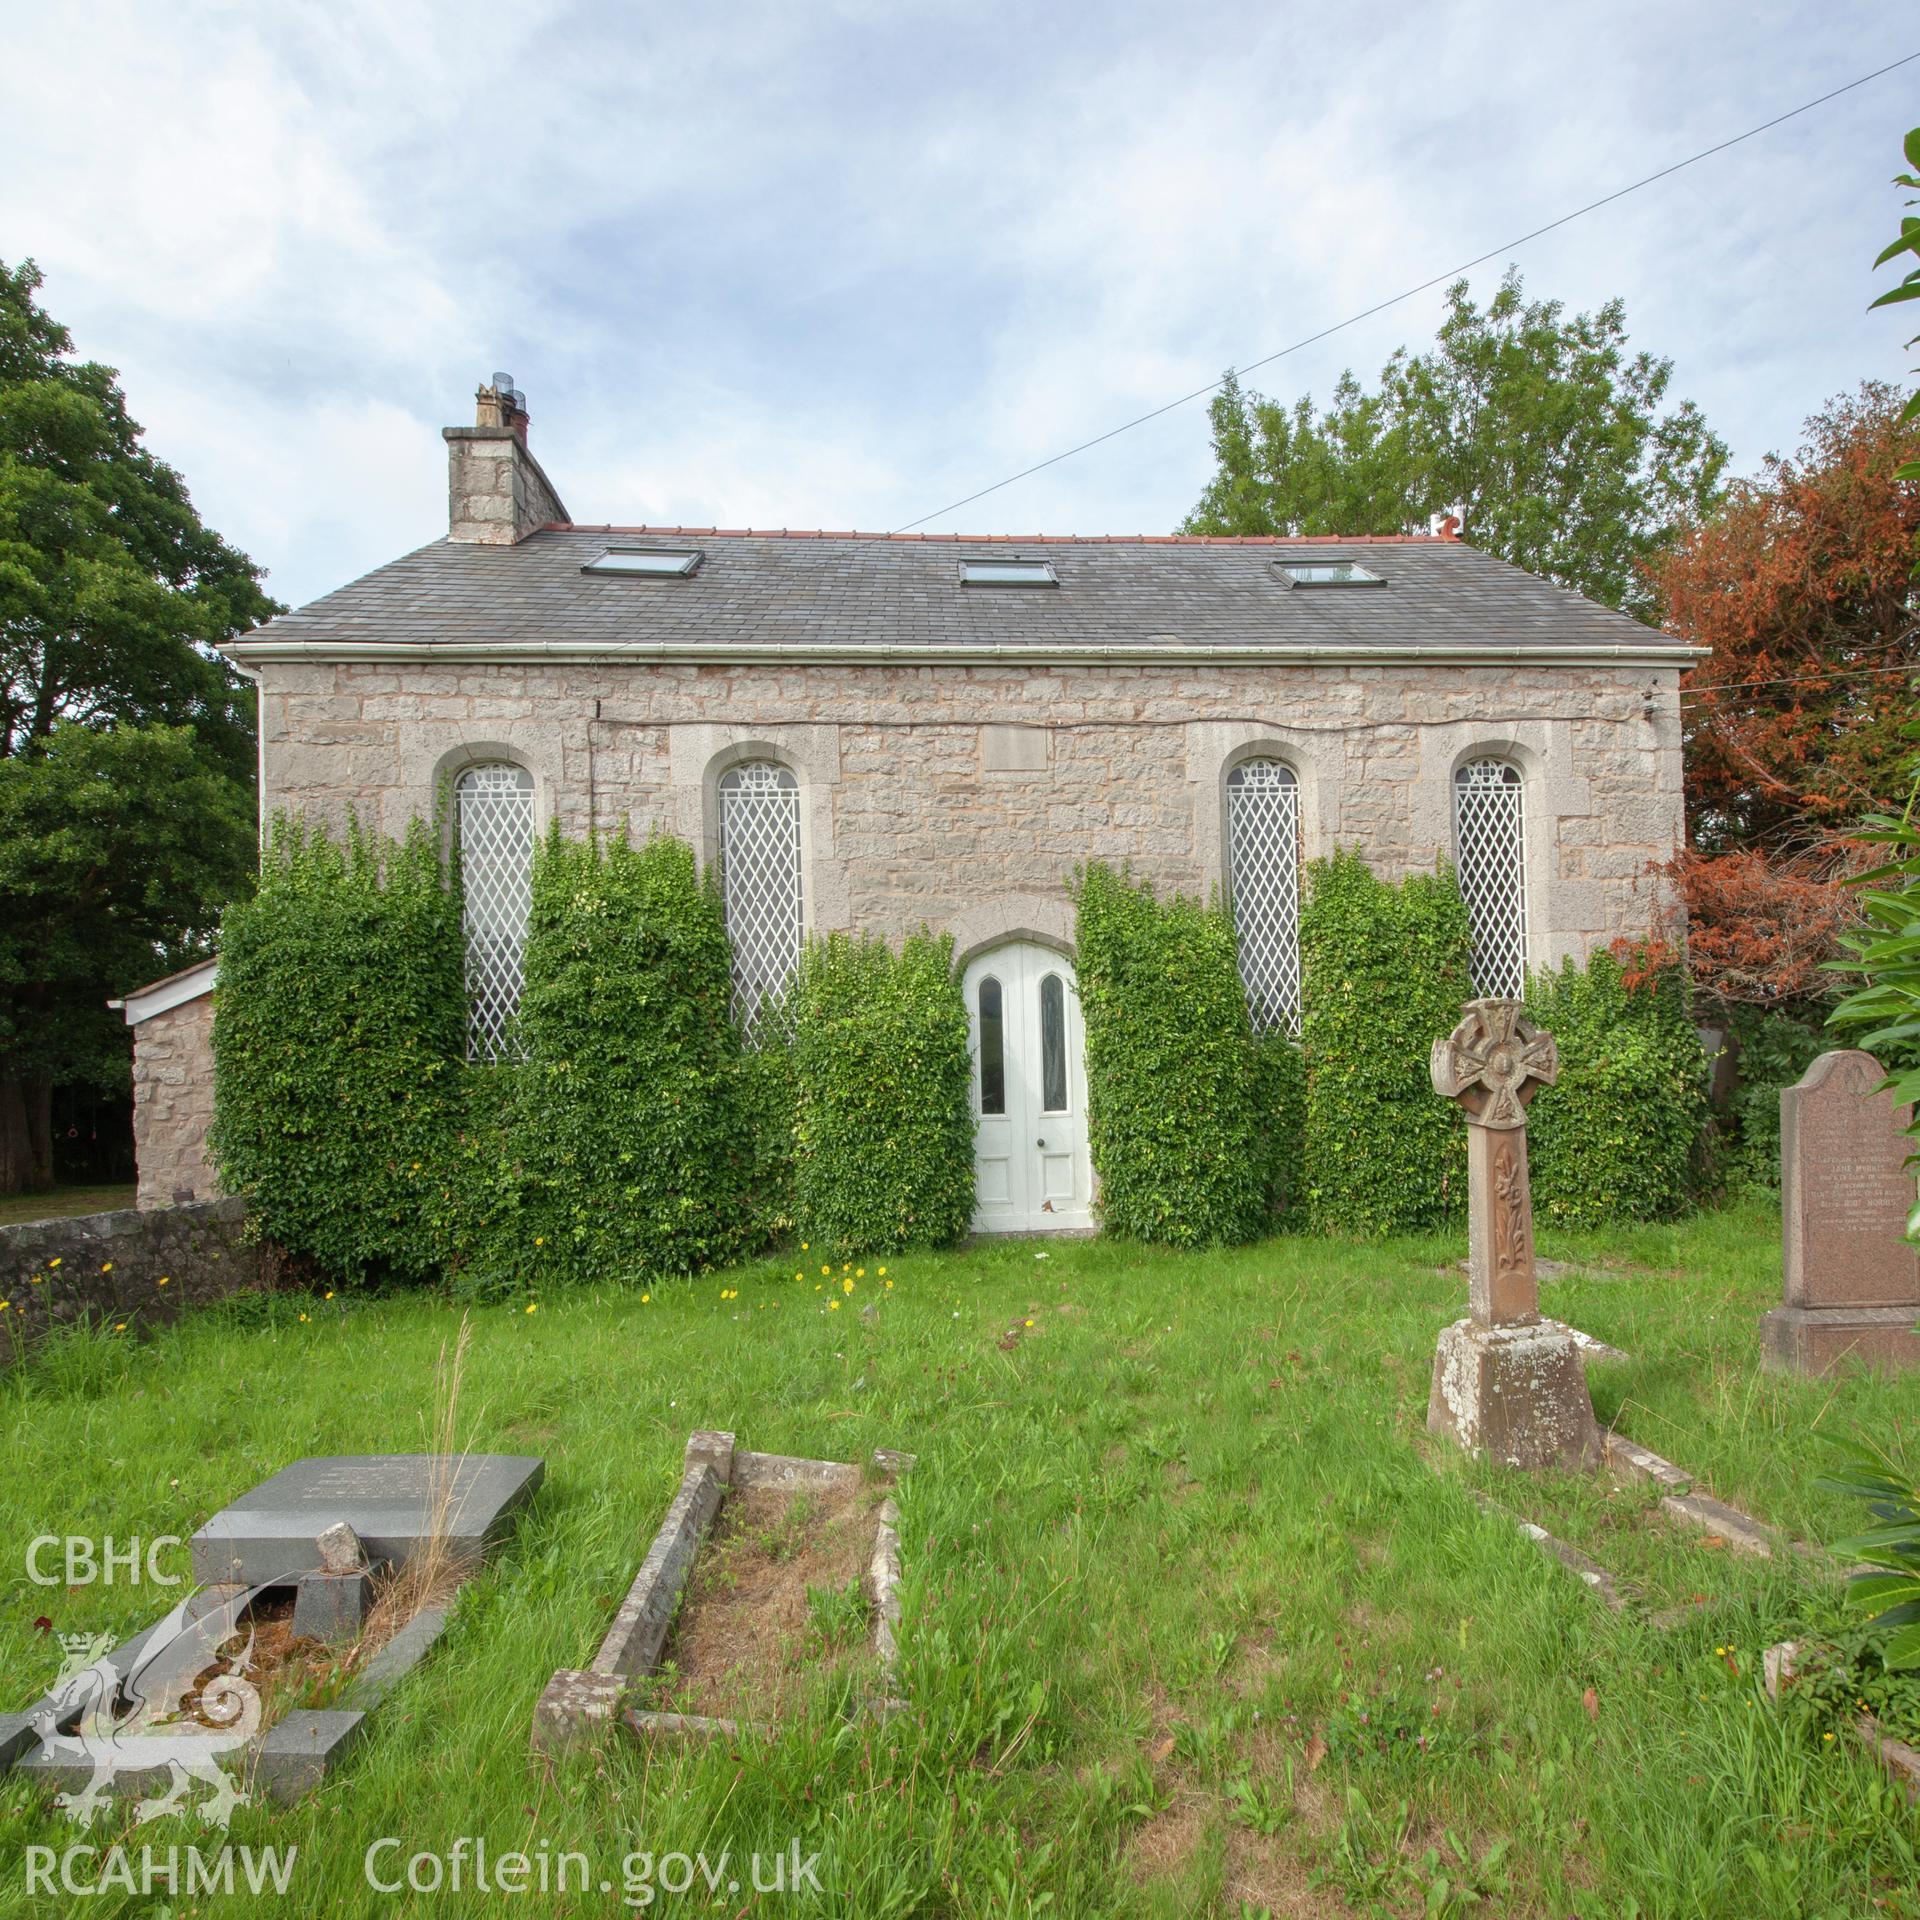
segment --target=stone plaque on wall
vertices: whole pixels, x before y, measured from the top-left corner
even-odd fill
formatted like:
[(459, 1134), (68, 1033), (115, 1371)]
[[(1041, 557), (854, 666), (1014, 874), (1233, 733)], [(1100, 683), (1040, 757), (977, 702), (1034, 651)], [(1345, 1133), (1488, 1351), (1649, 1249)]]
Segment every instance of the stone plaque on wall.
[(1916, 1201), (1916, 1179), (1906, 1162), (1913, 1143), (1907, 1132), (1913, 1111), (1880, 1090), (1886, 1074), (1873, 1055), (1856, 1049), (1823, 1053), (1781, 1098), (1784, 1305), (1763, 1322), (1767, 1356), (1772, 1363), (1820, 1373), (1844, 1357), (1881, 1365), (1920, 1365), (1920, 1250), (1905, 1236)]

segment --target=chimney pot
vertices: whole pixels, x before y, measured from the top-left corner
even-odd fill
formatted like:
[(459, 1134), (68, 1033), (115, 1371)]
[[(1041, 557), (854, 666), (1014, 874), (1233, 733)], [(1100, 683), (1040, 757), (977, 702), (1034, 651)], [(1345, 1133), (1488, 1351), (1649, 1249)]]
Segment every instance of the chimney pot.
[(528, 447), (528, 419), (523, 396), (507, 376), (499, 374), (476, 390), (474, 428), (448, 428), (444, 434), (449, 450), (449, 539), (481, 544), (515, 544), (548, 523), (566, 521), (571, 517)]

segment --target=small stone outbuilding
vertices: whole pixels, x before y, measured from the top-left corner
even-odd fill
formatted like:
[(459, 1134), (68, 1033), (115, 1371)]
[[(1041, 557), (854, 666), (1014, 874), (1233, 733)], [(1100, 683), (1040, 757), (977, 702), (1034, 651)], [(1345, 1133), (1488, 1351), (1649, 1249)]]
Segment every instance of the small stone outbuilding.
[[(1623, 937), (1670, 929), (1677, 909), (1662, 873), (1682, 838), (1680, 684), (1689, 649), (1449, 536), (1343, 540), (911, 535), (576, 525), (528, 447), (525, 405), (510, 387), (481, 388), (476, 426), (451, 429), (449, 535), (231, 643), (225, 651), (259, 682), (263, 814), (285, 809), (397, 831), (445, 797), (466, 873), (473, 1051), (498, 1050), (519, 989), (531, 847), (542, 828), (672, 830), (720, 865), (744, 1020), (781, 987), (807, 933), (847, 927), (897, 936), (924, 922), (955, 937), (975, 1029), (980, 1228), (1083, 1227), (1092, 1217), (1068, 880), (1079, 863), (1105, 858), (1165, 887), (1231, 896), (1255, 1022), (1285, 1028), (1298, 1020), (1297, 910), (1302, 863), (1344, 845), (1390, 876), (1456, 859), (1475, 926), (1480, 991), (1516, 990), (1526, 973)], [(158, 1108), (143, 1121), (143, 1155), (165, 1149)]]

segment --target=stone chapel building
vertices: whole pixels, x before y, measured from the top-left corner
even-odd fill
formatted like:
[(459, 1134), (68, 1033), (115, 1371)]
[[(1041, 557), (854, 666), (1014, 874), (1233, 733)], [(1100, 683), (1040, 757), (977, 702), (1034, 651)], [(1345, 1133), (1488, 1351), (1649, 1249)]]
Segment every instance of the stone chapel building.
[[(473, 1053), (496, 1053), (518, 992), (532, 844), (544, 827), (671, 829), (720, 866), (743, 1019), (787, 977), (806, 933), (845, 928), (898, 936), (921, 923), (953, 935), (975, 1034), (980, 1229), (1083, 1228), (1093, 1218), (1068, 880), (1077, 863), (1102, 857), (1166, 887), (1231, 898), (1255, 1024), (1291, 1028), (1299, 1014), (1298, 898), (1303, 861), (1349, 846), (1389, 877), (1455, 859), (1475, 930), (1476, 988), (1517, 993), (1527, 972), (1669, 924), (1676, 909), (1659, 871), (1683, 840), (1679, 679), (1692, 650), (1451, 537), (1260, 539), (910, 535), (575, 525), (530, 448), (521, 395), (484, 386), (474, 427), (451, 428), (448, 536), (229, 644), (225, 652), (258, 683), (262, 820), (285, 808), (398, 832), (446, 789), (466, 875)], [(207, 968), (126, 1002), (140, 1052), (164, 1037), (174, 1093), (142, 1121), (142, 1205), (191, 1191), (201, 1143), (159, 1136), (204, 1122), (178, 1080), (204, 1074)]]

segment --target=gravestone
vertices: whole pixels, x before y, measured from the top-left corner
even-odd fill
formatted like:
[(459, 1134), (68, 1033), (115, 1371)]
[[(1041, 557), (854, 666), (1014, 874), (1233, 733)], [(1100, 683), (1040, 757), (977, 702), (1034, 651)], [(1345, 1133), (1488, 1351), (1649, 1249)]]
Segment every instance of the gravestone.
[(1904, 1236), (1917, 1198), (1914, 1172), (1906, 1165), (1912, 1108), (1894, 1103), (1879, 1061), (1863, 1050), (1836, 1050), (1819, 1055), (1798, 1083), (1781, 1094), (1784, 1302), (1762, 1320), (1763, 1355), (1769, 1365), (1818, 1375), (1844, 1360), (1889, 1368), (1920, 1366), (1920, 1250)]
[(454, 1560), (477, 1563), (510, 1526), (513, 1514), (538, 1488), (545, 1468), (539, 1458), (474, 1454), (447, 1457), (397, 1454), (311, 1458), (293, 1462), (213, 1516), (190, 1540), (193, 1575), (201, 1583), (261, 1585), (321, 1571), (328, 1557), (321, 1538), (343, 1520), (357, 1537), (369, 1567), (400, 1565), (427, 1539), (440, 1534)]
[(1460, 1025), (1434, 1046), (1429, 1070), (1435, 1092), (1460, 1104), (1468, 1124), (1469, 1316), (1444, 1329), (1437, 1346), (1428, 1417), (1429, 1431), (1453, 1437), (1466, 1451), (1521, 1468), (1587, 1468), (1602, 1454), (1577, 1339), (1569, 1328), (1539, 1316), (1526, 1145), (1526, 1107), (1538, 1090), (1558, 1078), (1557, 1050), (1551, 1035), (1527, 1022), (1518, 1001), (1485, 999), (1466, 1003)]

